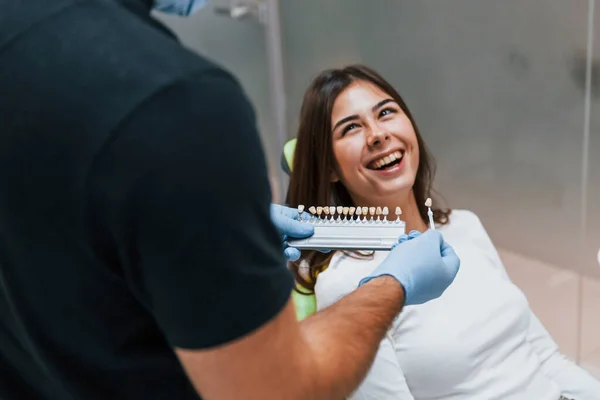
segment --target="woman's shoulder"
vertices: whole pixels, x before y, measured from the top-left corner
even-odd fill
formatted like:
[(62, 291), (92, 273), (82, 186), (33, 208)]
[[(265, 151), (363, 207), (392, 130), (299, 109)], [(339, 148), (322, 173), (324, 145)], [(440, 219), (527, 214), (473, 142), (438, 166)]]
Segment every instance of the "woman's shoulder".
[(483, 229), (483, 225), (479, 217), (472, 211), (464, 209), (453, 209), (448, 218), (448, 223), (439, 227), (438, 230), (443, 231), (460, 231), (464, 233), (465, 230), (479, 230)]
[(479, 217), (473, 211), (466, 209), (453, 209), (449, 216), (449, 223), (453, 224), (460, 223), (480, 223)]
[(471, 246), (475, 245), (477, 246), (482, 245), (489, 248), (489, 236), (479, 216), (472, 211), (464, 209), (452, 210), (447, 224), (436, 228), (450, 244), (456, 245), (463, 244)]
[(458, 255), (465, 258), (468, 254), (475, 254), (476, 250), (480, 253), (484, 254), (496, 265), (502, 265), (497, 251), (481, 220), (474, 212), (467, 210), (456, 210), (451, 213), (448, 224), (438, 229), (442, 234), (447, 242), (454, 247)]

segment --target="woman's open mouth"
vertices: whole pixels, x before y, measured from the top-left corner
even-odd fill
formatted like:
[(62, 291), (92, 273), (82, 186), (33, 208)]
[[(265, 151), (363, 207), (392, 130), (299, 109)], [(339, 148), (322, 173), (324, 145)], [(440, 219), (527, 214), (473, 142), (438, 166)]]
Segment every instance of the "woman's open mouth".
[(369, 169), (381, 171), (391, 169), (400, 164), (402, 160), (404, 155), (403, 151), (399, 150), (395, 152), (373, 161), (367, 165), (368, 170)]

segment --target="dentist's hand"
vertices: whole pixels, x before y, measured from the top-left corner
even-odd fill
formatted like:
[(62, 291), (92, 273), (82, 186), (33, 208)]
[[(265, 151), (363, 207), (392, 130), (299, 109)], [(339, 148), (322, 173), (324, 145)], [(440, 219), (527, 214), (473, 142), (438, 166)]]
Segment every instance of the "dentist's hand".
[(377, 277), (386, 275), (394, 278), (403, 286), (405, 293), (405, 305), (414, 305), (421, 304), (439, 297), (453, 281), (459, 270), (460, 262), (452, 247), (445, 242), (441, 234), (436, 231), (429, 230), (422, 234), (416, 231), (411, 232), (408, 236), (403, 235), (384, 261), (376, 268), (370, 276), (360, 281), (359, 286)]
[[(276, 226), (281, 236), (284, 247), (284, 254), (289, 261), (297, 261), (300, 257), (300, 250), (288, 246), (286, 241), (288, 237), (300, 239), (312, 236), (314, 232), (314, 228), (312, 224), (301, 222), (297, 220), (299, 210), (275, 204), (271, 204), (270, 210), (272, 223)], [(303, 216), (304, 219), (309, 219), (311, 215), (305, 212), (304, 211)]]

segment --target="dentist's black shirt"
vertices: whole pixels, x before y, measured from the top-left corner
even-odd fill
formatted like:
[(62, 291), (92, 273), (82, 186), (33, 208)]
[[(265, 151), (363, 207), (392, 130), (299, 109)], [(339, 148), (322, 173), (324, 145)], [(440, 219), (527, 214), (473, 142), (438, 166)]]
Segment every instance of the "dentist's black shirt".
[(282, 258), (280, 240), (269, 219), (270, 190), (253, 111), (239, 85), (228, 73), (203, 58), (182, 48), (166, 30), (150, 18), (144, 0), (0, 0), (0, 399), (198, 399), (172, 348), (199, 349), (223, 344), (255, 330), (276, 315), (288, 300), (293, 282)]

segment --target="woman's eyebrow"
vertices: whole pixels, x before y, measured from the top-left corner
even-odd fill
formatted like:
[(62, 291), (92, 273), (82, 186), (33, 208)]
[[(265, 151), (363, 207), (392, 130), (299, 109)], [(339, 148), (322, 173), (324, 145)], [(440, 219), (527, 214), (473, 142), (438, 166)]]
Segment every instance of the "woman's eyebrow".
[(350, 121), (359, 119), (359, 116), (357, 115), (351, 115), (340, 120), (336, 123), (333, 129), (334, 130), (339, 126), (345, 123)]
[(391, 102), (395, 102), (393, 99), (389, 98), (387, 99), (385, 99), (379, 102), (374, 106), (372, 107), (372, 111), (374, 112), (376, 111), (380, 108), (386, 104)]
[[(333, 130), (334, 130), (339, 126), (345, 123), (350, 121), (359, 119), (359, 115), (350, 115), (340, 120), (334, 125)], [(392, 102), (396, 103), (393, 99), (389, 98), (383, 100), (379, 102), (374, 106), (372, 107), (372, 111), (375, 112), (386, 104)]]

